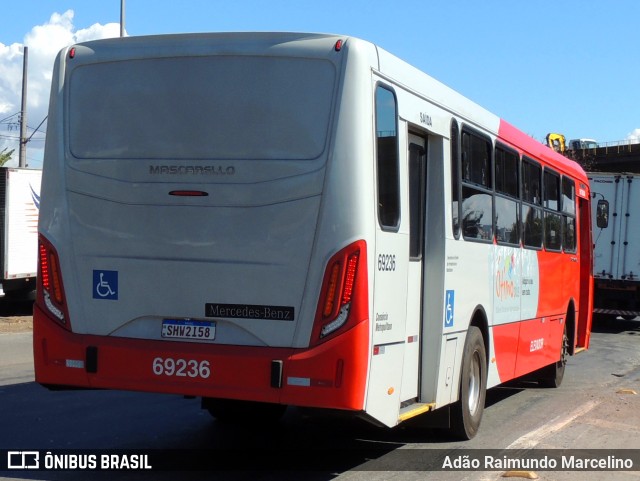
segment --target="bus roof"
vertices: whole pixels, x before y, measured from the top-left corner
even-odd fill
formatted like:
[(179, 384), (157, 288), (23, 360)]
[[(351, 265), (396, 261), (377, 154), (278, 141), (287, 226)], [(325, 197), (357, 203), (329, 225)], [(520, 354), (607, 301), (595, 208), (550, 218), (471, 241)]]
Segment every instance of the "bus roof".
[(502, 119), (501, 118), (498, 140), (502, 141), (517, 149), (523, 154), (547, 162), (550, 166), (587, 184), (588, 185), (587, 175), (579, 164), (556, 152), (545, 145), (539, 142)]

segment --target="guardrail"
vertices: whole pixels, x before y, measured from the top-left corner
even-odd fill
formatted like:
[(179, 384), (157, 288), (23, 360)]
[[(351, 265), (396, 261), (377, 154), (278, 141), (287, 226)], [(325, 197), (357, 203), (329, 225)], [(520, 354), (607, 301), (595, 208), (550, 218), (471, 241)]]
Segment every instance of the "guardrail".
[(605, 142), (599, 142), (597, 148), (568, 149), (566, 150), (572, 150), (582, 152), (583, 154), (587, 153), (591, 153), (595, 154), (597, 152), (602, 153), (604, 149), (604, 154), (615, 153), (620, 153), (638, 151), (640, 150), (640, 139), (627, 139), (629, 140), (624, 140)]

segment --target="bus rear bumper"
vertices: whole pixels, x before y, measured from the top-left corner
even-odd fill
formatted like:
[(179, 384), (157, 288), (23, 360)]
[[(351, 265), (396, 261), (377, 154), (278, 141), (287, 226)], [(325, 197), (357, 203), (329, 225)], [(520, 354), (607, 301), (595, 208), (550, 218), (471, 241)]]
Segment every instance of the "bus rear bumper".
[(34, 357), (36, 382), (52, 388), (61, 387), (128, 390), (266, 402), (302, 406), (363, 411), (368, 365), (369, 336), (367, 322), (361, 322), (345, 333), (313, 348), (305, 349), (221, 345), (186, 342), (147, 340), (76, 334), (61, 327), (36, 305), (34, 309)]

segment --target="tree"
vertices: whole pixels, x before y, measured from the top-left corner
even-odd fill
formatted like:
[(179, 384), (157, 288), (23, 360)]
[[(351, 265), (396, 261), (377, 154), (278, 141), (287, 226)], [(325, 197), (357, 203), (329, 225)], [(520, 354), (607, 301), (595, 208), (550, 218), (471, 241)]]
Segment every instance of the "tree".
[(14, 154), (15, 149), (10, 150), (12, 151), (7, 152), (7, 147), (0, 152), (0, 167), (2, 166), (11, 159), (13, 152)]

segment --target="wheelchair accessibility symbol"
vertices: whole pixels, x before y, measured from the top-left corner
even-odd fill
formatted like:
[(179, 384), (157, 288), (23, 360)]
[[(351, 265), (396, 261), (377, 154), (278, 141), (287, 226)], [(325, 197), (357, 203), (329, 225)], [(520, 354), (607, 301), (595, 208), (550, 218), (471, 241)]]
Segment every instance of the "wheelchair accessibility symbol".
[(97, 299), (118, 300), (118, 271), (100, 270), (93, 270), (93, 298)]
[(447, 290), (446, 293), (445, 319), (445, 324), (444, 322), (445, 327), (452, 327), (454, 323), (454, 312), (455, 294), (455, 290)]

